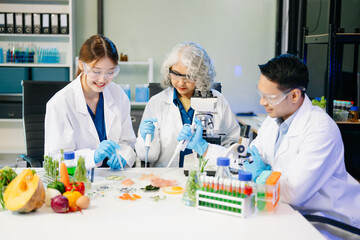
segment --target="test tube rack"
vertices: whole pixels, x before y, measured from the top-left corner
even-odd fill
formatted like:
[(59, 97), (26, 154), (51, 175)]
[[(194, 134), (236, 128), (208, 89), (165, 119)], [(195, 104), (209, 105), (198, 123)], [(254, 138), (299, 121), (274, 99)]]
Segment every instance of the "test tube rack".
[(246, 217), (254, 213), (255, 209), (255, 195), (253, 194), (244, 198), (210, 192), (205, 191), (197, 190), (197, 209), (206, 210), (235, 216), (240, 217)]
[[(277, 206), (280, 196), (280, 184), (279, 180), (282, 173), (278, 172), (265, 171), (258, 177), (257, 182), (257, 208), (259, 212), (274, 212)], [(264, 179), (260, 179), (263, 177), (264, 175)]]

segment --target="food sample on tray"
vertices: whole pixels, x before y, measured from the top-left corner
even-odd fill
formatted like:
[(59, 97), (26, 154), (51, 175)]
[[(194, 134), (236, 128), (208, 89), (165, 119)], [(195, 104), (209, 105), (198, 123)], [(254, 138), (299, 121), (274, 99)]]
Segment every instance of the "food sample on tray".
[(151, 180), (151, 184), (154, 186), (161, 187), (159, 188), (170, 186), (175, 186), (177, 185), (177, 181), (175, 180), (168, 180), (157, 177), (155, 177)]
[(164, 193), (171, 194), (180, 194), (184, 192), (184, 188), (183, 188), (179, 186), (170, 186), (162, 188), (162, 190)]
[(150, 174), (142, 174), (141, 178), (139, 179), (142, 181), (151, 181), (153, 178), (158, 177), (156, 176), (152, 173)]
[(107, 180), (120, 181), (124, 179), (126, 177), (124, 176), (119, 176), (114, 175), (106, 177)]
[(122, 186), (130, 186), (134, 184), (134, 180), (133, 182), (129, 177), (128, 179), (126, 179), (121, 182)]

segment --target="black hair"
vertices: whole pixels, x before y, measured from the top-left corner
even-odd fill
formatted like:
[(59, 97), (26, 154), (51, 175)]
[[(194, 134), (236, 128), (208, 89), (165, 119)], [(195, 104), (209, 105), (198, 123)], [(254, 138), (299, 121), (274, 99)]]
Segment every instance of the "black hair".
[(288, 89), (301, 88), (303, 95), (307, 88), (309, 80), (309, 76), (307, 67), (303, 61), (294, 55), (288, 54), (284, 54), (276, 57), (270, 60), (265, 64), (259, 66), (261, 73), (269, 80), (273, 82), (278, 84), (278, 90), (284, 91)]

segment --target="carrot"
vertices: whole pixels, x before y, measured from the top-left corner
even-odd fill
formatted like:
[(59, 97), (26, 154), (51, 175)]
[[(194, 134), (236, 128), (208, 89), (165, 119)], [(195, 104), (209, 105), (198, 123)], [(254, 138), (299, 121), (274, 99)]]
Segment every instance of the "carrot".
[(62, 162), (60, 166), (60, 180), (66, 187), (70, 182), (70, 181), (67, 168), (64, 162)]
[(141, 197), (141, 196), (134, 194), (133, 193), (133, 197), (136, 199), (140, 199)]

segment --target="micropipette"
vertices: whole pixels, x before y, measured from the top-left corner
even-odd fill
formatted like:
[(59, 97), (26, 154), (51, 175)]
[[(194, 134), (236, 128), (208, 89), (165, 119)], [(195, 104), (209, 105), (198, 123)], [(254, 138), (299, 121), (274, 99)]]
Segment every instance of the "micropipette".
[(151, 134), (146, 134), (145, 141), (145, 149), (146, 153), (145, 154), (145, 168), (147, 168), (148, 159), (148, 155), (150, 147), (151, 139)]
[(184, 151), (186, 148), (195, 131), (195, 128), (196, 124), (194, 121), (192, 125), (186, 124), (183, 125), (186, 126), (186, 125), (190, 126), (192, 135), (191, 136), (189, 140), (184, 140), (179, 142), (176, 147), (175, 151), (167, 166), (168, 169), (172, 163), (180, 153), (180, 151)]
[(116, 150), (116, 152), (118, 156), (119, 161), (121, 168), (122, 171), (124, 171), (124, 167), (122, 163), (121, 158), (122, 158), (119, 150)]

